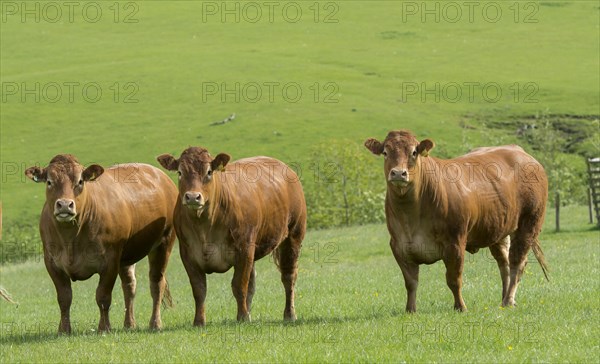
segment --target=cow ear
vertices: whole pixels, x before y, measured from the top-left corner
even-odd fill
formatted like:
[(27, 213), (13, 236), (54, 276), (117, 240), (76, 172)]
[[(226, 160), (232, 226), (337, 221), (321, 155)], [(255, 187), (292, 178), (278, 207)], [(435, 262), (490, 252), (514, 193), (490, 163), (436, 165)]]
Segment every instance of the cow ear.
[(104, 168), (99, 165), (95, 164), (91, 165), (83, 171), (82, 175), (82, 179), (87, 182), (89, 181), (93, 181), (98, 178), (98, 177), (104, 173)]
[(373, 154), (377, 155), (381, 155), (383, 153), (384, 149), (383, 144), (377, 140), (373, 138), (370, 138), (366, 140), (364, 144), (366, 148), (370, 150)]
[(36, 166), (28, 168), (25, 171), (25, 175), (29, 178), (35, 182), (45, 182), (47, 179), (47, 172), (46, 170)]
[(215, 157), (211, 163), (211, 169), (214, 171), (222, 171), (230, 160), (231, 159), (230, 155), (229, 155), (225, 153), (220, 153)]
[(423, 139), (417, 147), (417, 151), (421, 156), (426, 157), (428, 156), (429, 152), (434, 146), (434, 142), (429, 139)]
[(179, 165), (179, 161), (175, 159), (172, 155), (168, 154), (164, 154), (157, 157), (157, 161), (161, 164), (161, 166), (167, 170), (172, 171), (178, 170)]

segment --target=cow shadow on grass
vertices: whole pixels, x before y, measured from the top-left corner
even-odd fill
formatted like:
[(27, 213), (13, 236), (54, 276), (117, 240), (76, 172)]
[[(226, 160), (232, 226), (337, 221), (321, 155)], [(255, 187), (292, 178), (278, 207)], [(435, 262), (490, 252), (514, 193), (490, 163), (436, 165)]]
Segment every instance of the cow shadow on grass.
[(131, 330), (120, 328), (115, 328), (109, 333), (98, 334), (94, 324), (85, 325), (73, 324), (73, 331), (71, 335), (60, 335), (56, 333), (57, 328), (54, 322), (39, 324), (12, 322), (0, 322), (0, 344), (19, 345), (34, 343), (61, 342), (73, 340), (83, 340), (91, 342), (98, 342), (107, 340), (125, 343), (135, 343), (141, 341), (144, 335), (151, 333), (176, 333), (187, 332), (191, 335), (196, 335), (201, 339), (212, 340), (249, 340), (266, 335), (293, 340), (300, 337), (317, 335), (320, 341), (335, 340), (336, 328), (343, 324), (366, 322), (387, 319), (399, 318), (403, 316), (408, 317), (404, 312), (403, 307), (375, 306), (371, 309), (355, 314), (347, 314), (336, 316), (323, 316), (316, 312), (301, 313), (299, 318), (293, 322), (287, 322), (282, 319), (256, 317), (252, 322), (240, 323), (233, 319), (224, 319), (216, 321), (209, 321), (205, 327), (194, 327), (191, 322), (178, 322), (173, 324), (163, 321), (164, 327), (160, 332), (141, 327)]
[(292, 322), (277, 318), (263, 318), (258, 315), (253, 317), (252, 322), (245, 322), (241, 323), (234, 319), (224, 319), (212, 321), (209, 319), (205, 327), (194, 327), (191, 322), (180, 322), (173, 325), (168, 325), (161, 331), (166, 332), (171, 332), (183, 330), (192, 330), (201, 331), (215, 329), (222, 329), (242, 327), (258, 327), (263, 326), (289, 328), (307, 326), (330, 325), (359, 322), (363, 321), (366, 322), (383, 319), (387, 319), (406, 315), (403, 307), (394, 308), (377, 306), (356, 315), (350, 314), (335, 316), (324, 316), (314, 312), (309, 312), (302, 314), (296, 321)]
[[(0, 334), (0, 344), (5, 345), (25, 345), (33, 343), (59, 343), (67, 341), (84, 339), (87, 342), (98, 342), (108, 339), (112, 341), (125, 343), (138, 341), (138, 334), (143, 330), (127, 330), (123, 329), (113, 330), (109, 333), (104, 333), (100, 334), (93, 330), (80, 330), (74, 329), (70, 335), (58, 334), (54, 324), (51, 328), (47, 327), (40, 329), (33, 326), (27, 327), (24, 325), (15, 325), (16, 329), (2, 327), (2, 331)], [(8, 324), (2, 323), (3, 327)]]

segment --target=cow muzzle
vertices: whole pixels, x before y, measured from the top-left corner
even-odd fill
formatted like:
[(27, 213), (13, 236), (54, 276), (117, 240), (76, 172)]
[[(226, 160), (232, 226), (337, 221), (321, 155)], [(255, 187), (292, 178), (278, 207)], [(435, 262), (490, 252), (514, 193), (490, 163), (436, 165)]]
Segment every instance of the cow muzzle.
[(74, 201), (70, 199), (58, 199), (55, 204), (54, 211), (55, 218), (60, 222), (70, 222), (74, 220), (77, 214), (76, 210), (76, 206)]
[(205, 200), (200, 192), (186, 192), (183, 197), (182, 200), (183, 205), (190, 209), (195, 210), (199, 210), (203, 209), (205, 204)]
[(404, 186), (408, 184), (409, 182), (409, 177), (408, 170), (404, 169), (394, 168), (389, 172), (388, 181), (395, 185), (399, 185)]

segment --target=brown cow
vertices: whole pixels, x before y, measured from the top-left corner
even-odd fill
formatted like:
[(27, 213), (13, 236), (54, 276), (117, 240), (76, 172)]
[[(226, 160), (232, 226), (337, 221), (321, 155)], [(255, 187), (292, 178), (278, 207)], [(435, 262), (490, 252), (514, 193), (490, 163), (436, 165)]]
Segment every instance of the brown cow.
[(43, 243), (45, 266), (56, 288), (61, 314), (59, 333), (71, 333), (70, 308), (72, 300), (71, 281), (86, 280), (96, 273), (101, 276), (95, 295), (100, 311), (98, 331), (110, 331), (109, 313), (112, 292), (117, 276), (121, 278), (126, 310), (124, 324), (127, 329), (135, 327), (133, 304), (136, 286), (135, 263), (148, 255), (150, 270), (149, 276), (153, 307), (150, 328), (157, 329), (161, 328), (160, 305), (163, 298), (170, 299), (165, 277), (165, 272), (176, 234), (172, 225), (172, 216), (177, 196), (177, 187), (160, 169), (144, 164), (124, 164), (111, 167), (105, 172), (101, 166), (94, 164), (84, 169), (73, 155), (56, 155), (47, 168), (31, 167), (24, 173), (35, 182), (44, 182), (46, 186), (46, 200), (40, 218), (40, 232)]
[(274, 259), (279, 268), (286, 295), (284, 319), (295, 320), (294, 295), (294, 286), (297, 275), (297, 262), (306, 227), (306, 206), (302, 187), (296, 174), (280, 161), (266, 157), (254, 157), (227, 164), (231, 156), (221, 153), (213, 159), (205, 148), (189, 147), (176, 159), (170, 155), (161, 155), (157, 159), (165, 169), (179, 172), (179, 198), (175, 209), (174, 222), (180, 244), (180, 254), (189, 277), (196, 305), (194, 325), (199, 326), (205, 325), (206, 274), (227, 272), (233, 265), (234, 269), (232, 289), (238, 305), (237, 320), (249, 322), (252, 299), (255, 289), (255, 273), (254, 262), (273, 252)]
[(447, 160), (427, 157), (434, 144), (429, 138), (419, 142), (410, 131), (390, 131), (383, 143), (371, 138), (364, 143), (373, 154), (385, 156), (384, 169), (387, 185), (385, 208), (388, 229), (391, 236), (390, 243), (394, 256), (402, 271), (407, 291), (407, 312), (416, 312), (416, 294), (420, 264), (431, 264), (441, 259), (446, 264), (446, 281), (454, 296), (456, 310), (465, 311), (466, 307), (461, 295), (462, 277), (465, 250), (472, 253), (487, 246), (498, 263), (502, 280), (502, 306), (514, 306), (517, 287), (527, 261), (527, 253), (531, 247), (546, 276), (547, 268), (538, 238), (544, 219), (547, 194), (547, 178), (543, 168), (536, 160), (517, 146), (507, 146), (480, 148), (458, 158)]

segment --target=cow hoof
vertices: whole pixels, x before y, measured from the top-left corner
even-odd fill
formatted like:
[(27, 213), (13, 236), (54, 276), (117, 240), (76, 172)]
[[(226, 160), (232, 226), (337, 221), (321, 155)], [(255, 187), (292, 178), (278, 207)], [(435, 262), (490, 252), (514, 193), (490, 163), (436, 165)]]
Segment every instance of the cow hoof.
[(153, 331), (160, 331), (162, 327), (162, 323), (160, 322), (153, 322), (151, 321), (149, 325), (149, 329)]
[(124, 324), (124, 329), (128, 330), (132, 330), (136, 329), (136, 325), (137, 326), (135, 321), (126, 321)]
[(249, 313), (247, 314), (238, 314), (237, 321), (240, 322), (251, 322), (251, 317)]
[(508, 308), (512, 307), (516, 307), (517, 305), (517, 304), (514, 300), (510, 300), (508, 301), (503, 301), (502, 306), (503, 307), (508, 307)]
[(193, 324), (194, 327), (205, 327), (205, 321), (203, 320), (201, 321), (194, 321)]
[(66, 323), (68, 324), (61, 324), (59, 325), (58, 334), (61, 335), (70, 335), (71, 333), (71, 327), (70, 323)]
[(461, 312), (467, 312), (467, 308), (463, 306), (455, 306), (454, 309), (455, 311), (463, 313)]
[(284, 321), (287, 322), (295, 322), (297, 319), (296, 315), (294, 314), (284, 314)]

